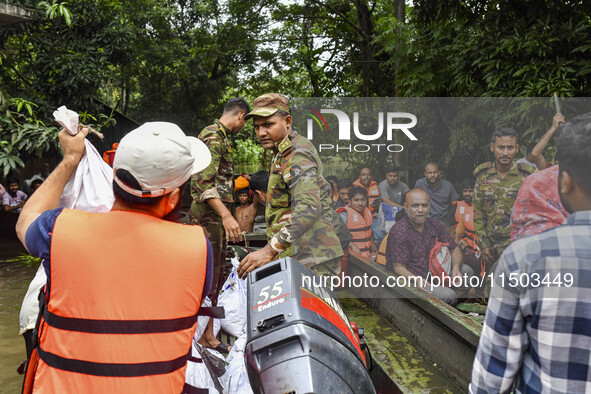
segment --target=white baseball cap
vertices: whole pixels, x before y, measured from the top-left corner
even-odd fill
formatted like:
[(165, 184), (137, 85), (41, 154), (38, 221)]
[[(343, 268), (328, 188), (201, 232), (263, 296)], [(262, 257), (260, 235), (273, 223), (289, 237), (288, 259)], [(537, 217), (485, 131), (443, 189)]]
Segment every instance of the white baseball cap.
[[(127, 134), (122, 138), (116, 151), (113, 166), (115, 182), (127, 193), (140, 197), (156, 197), (167, 194), (183, 184), (194, 174), (206, 168), (211, 163), (211, 155), (206, 145), (196, 137), (189, 137), (175, 124), (167, 122), (148, 122)], [(119, 179), (116, 174), (118, 169), (126, 170), (136, 179), (140, 186), (141, 190), (130, 187)]]

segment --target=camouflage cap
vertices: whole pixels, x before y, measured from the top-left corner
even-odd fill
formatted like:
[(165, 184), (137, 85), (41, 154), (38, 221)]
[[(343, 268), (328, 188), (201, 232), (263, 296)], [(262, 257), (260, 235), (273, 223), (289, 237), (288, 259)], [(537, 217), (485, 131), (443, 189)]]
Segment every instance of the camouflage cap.
[(259, 96), (253, 102), (253, 107), (252, 111), (245, 116), (245, 121), (255, 116), (261, 116), (266, 117), (270, 116), (274, 114), (279, 110), (290, 112), (289, 107), (288, 101), (289, 101), (288, 97), (282, 94), (276, 93), (270, 93)]

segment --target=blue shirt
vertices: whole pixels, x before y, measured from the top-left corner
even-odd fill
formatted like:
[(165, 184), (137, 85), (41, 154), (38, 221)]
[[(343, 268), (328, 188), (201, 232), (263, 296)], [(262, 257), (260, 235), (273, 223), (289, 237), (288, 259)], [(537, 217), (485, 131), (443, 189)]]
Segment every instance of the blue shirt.
[[(33, 255), (43, 259), (43, 264), (47, 278), (47, 288), (49, 291), (50, 253), (52, 234), (56, 219), (62, 211), (63, 207), (43, 212), (28, 228), (25, 238), (25, 243), (28, 251)], [(206, 277), (204, 283), (203, 296), (205, 297), (210, 291), (213, 279), (213, 257), (212, 246), (206, 237), (207, 251), (207, 262)]]
[(499, 261), (491, 291), (486, 317), (473, 367), (470, 391), (474, 393), (497, 392), (508, 392), (514, 383), (517, 392), (542, 392), (571, 393), (588, 391), (591, 369), (591, 211), (579, 211), (569, 216), (564, 224), (535, 235), (517, 240), (504, 250)]

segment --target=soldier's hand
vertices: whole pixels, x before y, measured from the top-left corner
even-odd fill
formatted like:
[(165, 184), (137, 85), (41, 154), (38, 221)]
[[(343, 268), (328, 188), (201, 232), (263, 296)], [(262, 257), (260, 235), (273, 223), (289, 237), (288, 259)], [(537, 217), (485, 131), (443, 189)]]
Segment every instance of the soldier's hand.
[(241, 279), (246, 279), (248, 273), (259, 267), (260, 267), (272, 261), (277, 254), (268, 244), (264, 248), (248, 254), (240, 263), (237, 272)]
[(240, 227), (238, 223), (233, 216), (229, 215), (222, 217), (222, 223), (225, 231), (226, 237), (226, 241), (238, 242), (242, 240), (242, 236)]

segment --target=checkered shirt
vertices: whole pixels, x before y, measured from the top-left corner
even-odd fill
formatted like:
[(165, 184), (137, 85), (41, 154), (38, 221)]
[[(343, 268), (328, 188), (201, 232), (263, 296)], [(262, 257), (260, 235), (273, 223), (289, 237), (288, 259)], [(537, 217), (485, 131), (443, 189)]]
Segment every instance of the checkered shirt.
[[(496, 270), (487, 312), (472, 372), (471, 383), (469, 389), (471, 393), (509, 392), (513, 388), (518, 392), (574, 393), (591, 391), (591, 211), (579, 211), (568, 217), (564, 224), (541, 233), (515, 241), (503, 252)], [(521, 284), (509, 279), (511, 274), (513, 279), (520, 278)], [(539, 282), (548, 279), (549, 283), (535, 283)], [(571, 278), (572, 286), (566, 287)]]

